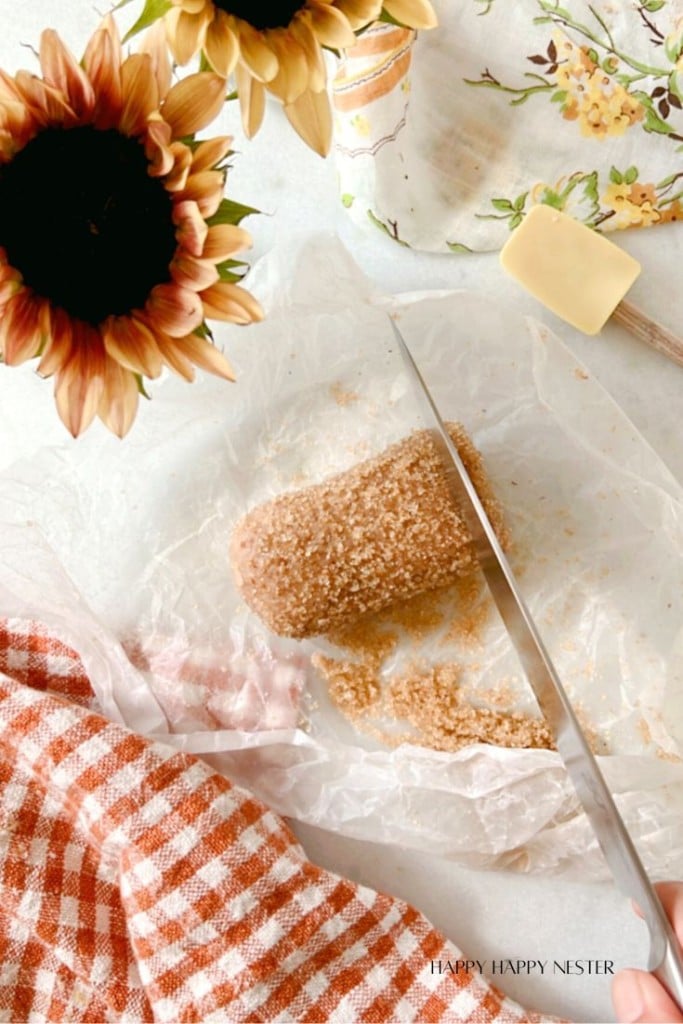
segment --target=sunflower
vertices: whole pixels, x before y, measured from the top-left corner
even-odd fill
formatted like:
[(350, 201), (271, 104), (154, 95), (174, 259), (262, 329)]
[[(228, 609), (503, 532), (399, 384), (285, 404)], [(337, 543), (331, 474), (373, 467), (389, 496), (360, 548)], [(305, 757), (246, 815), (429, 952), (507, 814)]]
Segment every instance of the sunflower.
[(418, 29), (434, 27), (436, 19), (429, 0), (271, 0), (267, 3), (262, 0), (167, 0), (166, 22), (169, 45), (176, 61), (184, 65), (201, 50), (210, 67), (226, 78), (234, 74), (245, 133), (251, 138), (260, 126), (264, 115), (266, 91), (278, 98), (291, 124), (309, 146), (323, 156), (329, 151), (332, 129), (331, 111), (326, 88), (327, 78), (323, 49), (336, 51), (352, 46), (357, 33), (379, 18), (394, 21), (406, 27)]
[(249, 209), (222, 197), (231, 138), (223, 137), (197, 142), (193, 135), (215, 118), (225, 99), (225, 79), (210, 71), (198, 72), (173, 84), (162, 27), (148, 35), (146, 50), (123, 57), (115, 22), (108, 17), (90, 40), (80, 65), (52, 29), (42, 33), (39, 54), (42, 77), (21, 70), (13, 78), (0, 70), (0, 355), (9, 367), (39, 356), (38, 374), (54, 377), (58, 414), (75, 437), (98, 415), (115, 434), (123, 436), (133, 423), (144, 378), (156, 378), (165, 366), (191, 381), (197, 366), (227, 379), (234, 379), (228, 361), (210, 341), (205, 317), (245, 324), (262, 317), (258, 302), (236, 282), (243, 264), (233, 258), (252, 242), (238, 222)]

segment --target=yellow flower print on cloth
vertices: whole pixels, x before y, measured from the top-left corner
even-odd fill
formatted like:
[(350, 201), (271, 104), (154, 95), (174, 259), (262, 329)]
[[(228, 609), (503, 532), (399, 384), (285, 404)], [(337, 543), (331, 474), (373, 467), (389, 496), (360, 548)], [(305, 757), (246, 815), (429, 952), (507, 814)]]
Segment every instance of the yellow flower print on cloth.
[(674, 189), (683, 179), (683, 174), (675, 175), (657, 184), (638, 181), (638, 167), (632, 166), (622, 173), (615, 166), (611, 170), (609, 183), (601, 196), (601, 204), (605, 212), (605, 217), (613, 218), (613, 226), (619, 228), (648, 226), (662, 222), (670, 222), (680, 219), (682, 191)]
[(400, 244), (434, 253), (500, 250), (535, 201), (547, 203), (600, 231), (657, 225), (680, 218), (676, 178), (683, 166), (683, 0), (634, 0), (630, 2), (574, 0), (440, 0), (438, 32), (421, 33), (410, 50), (410, 64), (385, 96), (374, 97), (380, 83), (389, 83), (398, 66), (398, 56), (387, 51), (378, 61), (360, 54), (376, 37), (377, 26), (369, 27), (345, 53), (333, 85), (335, 155), (341, 195), (349, 216), (364, 230), (370, 222)]
[[(673, 141), (683, 141), (683, 134), (675, 128), (670, 115), (683, 110), (683, 81), (678, 63), (683, 62), (683, 31), (678, 21), (673, 32), (666, 35), (652, 21), (643, 3), (639, 8), (643, 27), (653, 36), (651, 40), (665, 59), (661, 63), (645, 62), (636, 55), (634, 49), (625, 50), (620, 47), (604, 17), (593, 7), (588, 8), (594, 24), (582, 22), (556, 0), (535, 0), (540, 13), (533, 20), (535, 25), (555, 26), (544, 52), (527, 53), (525, 60), (535, 68), (524, 73), (525, 84), (513, 85), (502, 81), (487, 67), (478, 79), (465, 79), (469, 86), (489, 88), (509, 94), (511, 106), (518, 106), (543, 93), (557, 106), (565, 119), (577, 122), (584, 137), (602, 140), (610, 136), (621, 136), (638, 123), (646, 131), (664, 135)], [(666, 7), (666, 0), (657, 0), (657, 10)]]
[(577, 121), (583, 136), (598, 138), (623, 135), (633, 124), (644, 120), (645, 110), (642, 104), (628, 92), (616, 79), (605, 72), (591, 57), (587, 48), (577, 46), (569, 39), (558, 34), (553, 41), (557, 57), (557, 68), (555, 78), (559, 92), (555, 94), (565, 119)]

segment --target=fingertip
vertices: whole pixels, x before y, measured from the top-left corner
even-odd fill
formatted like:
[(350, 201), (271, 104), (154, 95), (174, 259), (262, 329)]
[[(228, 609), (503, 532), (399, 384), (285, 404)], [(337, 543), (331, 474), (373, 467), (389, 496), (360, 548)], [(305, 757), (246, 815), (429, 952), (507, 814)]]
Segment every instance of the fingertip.
[(612, 999), (617, 1019), (621, 1024), (628, 1024), (642, 1020), (645, 1007), (642, 984), (639, 971), (629, 969), (618, 972), (612, 983)]
[(633, 969), (619, 971), (612, 983), (612, 999), (617, 1019), (621, 1024), (632, 1024), (646, 1021), (650, 1024), (681, 1024), (683, 1017), (677, 1007), (654, 977), (646, 972)]

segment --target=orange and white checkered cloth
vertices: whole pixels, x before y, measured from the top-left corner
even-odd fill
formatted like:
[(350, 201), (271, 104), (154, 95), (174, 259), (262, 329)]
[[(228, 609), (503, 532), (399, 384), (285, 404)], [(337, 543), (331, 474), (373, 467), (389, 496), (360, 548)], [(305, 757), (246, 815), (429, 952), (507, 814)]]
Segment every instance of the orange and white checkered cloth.
[(524, 1011), (475, 974), (433, 973), (431, 961), (462, 960), (462, 955), (415, 910), (399, 900), (356, 885), (310, 863), (283, 819), (200, 760), (135, 734), (97, 714), (90, 685), (77, 655), (33, 623), (0, 619), (0, 1019), (5, 1021), (336, 1022), (450, 1021), (510, 1022), (550, 1020)]

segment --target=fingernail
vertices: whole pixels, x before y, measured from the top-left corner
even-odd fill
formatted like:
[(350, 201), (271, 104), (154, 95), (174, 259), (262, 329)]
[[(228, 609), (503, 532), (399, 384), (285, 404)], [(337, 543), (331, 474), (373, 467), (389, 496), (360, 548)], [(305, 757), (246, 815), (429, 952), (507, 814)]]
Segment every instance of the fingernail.
[(633, 1024), (643, 1018), (645, 1007), (645, 1001), (638, 973), (630, 970), (626, 970), (619, 973), (615, 978), (612, 995), (616, 1015), (621, 1024)]

